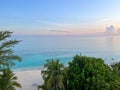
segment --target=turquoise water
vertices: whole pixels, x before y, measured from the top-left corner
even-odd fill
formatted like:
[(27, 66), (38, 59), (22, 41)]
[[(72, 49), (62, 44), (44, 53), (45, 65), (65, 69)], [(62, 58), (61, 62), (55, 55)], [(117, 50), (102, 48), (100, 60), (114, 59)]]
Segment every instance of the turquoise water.
[[(23, 61), (20, 63), (16, 62), (16, 65), (12, 68), (17, 69), (29, 69), (38, 68), (42, 67), (45, 63), (47, 59), (60, 59), (60, 63), (61, 62), (65, 64), (66, 64), (70, 61), (71, 61), (73, 56), (77, 54), (87, 55), (88, 56), (95, 57), (99, 57), (105, 59), (105, 63), (109, 64), (113, 62), (120, 61), (120, 36), (83, 36), (13, 36), (18, 40), (22, 40), (14, 49), (15, 53), (22, 57)], [(114, 60), (111, 59), (115, 58), (114, 59)]]

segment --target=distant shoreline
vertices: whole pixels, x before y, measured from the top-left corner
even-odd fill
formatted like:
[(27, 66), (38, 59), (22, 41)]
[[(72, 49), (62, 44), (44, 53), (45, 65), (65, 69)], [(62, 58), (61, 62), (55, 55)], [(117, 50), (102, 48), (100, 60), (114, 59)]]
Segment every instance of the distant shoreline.
[[(32, 67), (30, 67), (18, 68), (20, 67), (14, 68), (11, 69), (15, 72), (19, 71), (17, 72), (22, 71), (37, 70), (41, 70), (44, 69), (44, 65), (40, 66)], [(102, 58), (107, 65), (109, 65), (113, 63), (118, 62), (120, 61), (120, 59), (110, 58)], [(62, 63), (66, 66), (67, 66), (67, 63)], [(71, 58), (71, 60), (72, 60), (72, 59)]]
[(36, 70), (41, 70), (45, 67), (41, 66), (39, 67), (33, 67), (21, 68), (13, 68), (11, 69), (15, 72), (23, 71)]

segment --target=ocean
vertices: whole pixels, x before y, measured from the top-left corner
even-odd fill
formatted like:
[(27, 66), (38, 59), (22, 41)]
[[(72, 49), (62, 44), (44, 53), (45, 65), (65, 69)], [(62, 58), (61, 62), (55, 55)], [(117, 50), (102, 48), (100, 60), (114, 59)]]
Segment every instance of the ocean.
[(42, 68), (44, 64), (45, 64), (47, 59), (59, 59), (61, 63), (67, 65), (68, 61), (69, 63), (75, 55), (78, 54), (84, 55), (92, 57), (102, 58), (104, 59), (106, 64), (111, 64), (111, 63), (120, 61), (120, 36), (69, 36), (65, 35), (51, 36), (47, 35), (35, 36), (25, 36), (21, 35), (23, 36), (14, 36), (12, 37), (18, 40), (22, 40), (19, 44), (14, 47), (14, 53), (22, 57), (22, 62), (15, 62), (16, 64), (17, 65), (13, 66), (13, 69), (27, 69)]

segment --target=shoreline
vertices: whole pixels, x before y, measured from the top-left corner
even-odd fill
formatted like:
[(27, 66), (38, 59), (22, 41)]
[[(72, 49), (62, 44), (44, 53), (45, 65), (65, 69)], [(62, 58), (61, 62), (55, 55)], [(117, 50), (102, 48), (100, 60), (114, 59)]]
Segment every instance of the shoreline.
[(20, 70), (14, 71), (15, 76), (17, 76), (18, 80), (17, 78), (17, 82), (21, 84), (22, 88), (16, 88), (16, 90), (37, 90), (37, 86), (40, 85), (41, 85), (45, 82), (44, 81), (41, 74), (41, 69), (30, 69), (32, 70), (28, 69), (30, 70)]
[(18, 68), (12, 68), (12, 71), (15, 72), (19, 71), (23, 71), (36, 70), (40, 70), (44, 69), (44, 68), (43, 64), (42, 66), (36, 67), (30, 67)]

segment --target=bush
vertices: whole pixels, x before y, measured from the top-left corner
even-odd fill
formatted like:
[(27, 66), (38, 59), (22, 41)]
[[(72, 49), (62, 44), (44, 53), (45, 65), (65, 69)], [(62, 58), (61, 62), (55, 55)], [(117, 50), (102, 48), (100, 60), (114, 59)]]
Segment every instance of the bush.
[(69, 90), (81, 90), (79, 89), (84, 90), (120, 90), (120, 80), (117, 74), (113, 72), (111, 68), (104, 63), (104, 62), (105, 61), (100, 58), (96, 58), (92, 57), (82, 56), (77, 55), (73, 58), (72, 62), (69, 62), (68, 74), (69, 78), (68, 81), (69, 83), (68, 84)]

